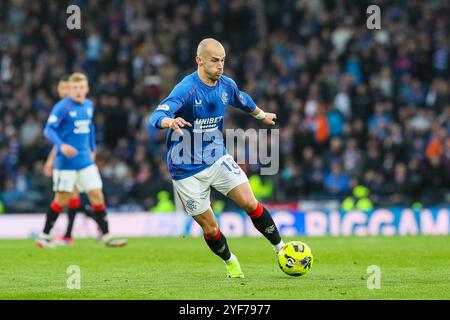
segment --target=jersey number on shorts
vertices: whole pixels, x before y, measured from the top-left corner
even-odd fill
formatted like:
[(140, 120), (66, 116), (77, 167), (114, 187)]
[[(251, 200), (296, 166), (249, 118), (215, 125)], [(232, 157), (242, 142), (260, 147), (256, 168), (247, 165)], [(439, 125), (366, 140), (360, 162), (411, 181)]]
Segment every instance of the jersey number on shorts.
[(237, 175), (240, 175), (241, 173), (240, 167), (234, 162), (229, 159), (229, 158), (222, 161), (221, 165), (225, 166), (230, 172), (232, 172)]

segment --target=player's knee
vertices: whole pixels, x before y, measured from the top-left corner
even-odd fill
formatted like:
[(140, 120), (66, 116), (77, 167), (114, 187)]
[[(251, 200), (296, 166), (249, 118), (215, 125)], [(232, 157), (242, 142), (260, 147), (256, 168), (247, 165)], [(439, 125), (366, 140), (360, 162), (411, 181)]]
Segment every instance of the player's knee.
[(247, 212), (252, 212), (257, 209), (259, 202), (254, 197), (250, 197), (250, 198), (245, 199), (241, 204), (242, 209), (246, 211)]
[(92, 206), (105, 206), (105, 203), (103, 199), (93, 199), (95, 200), (90, 200), (91, 207)]
[(210, 238), (215, 238), (217, 234), (219, 229), (217, 225), (207, 225), (203, 227), (203, 230), (205, 237)]
[(65, 209), (63, 208), (66, 207), (68, 203), (68, 201), (63, 200), (55, 198), (53, 201), (53, 202), (57, 204), (61, 209), (61, 210)]
[(88, 191), (88, 196), (89, 200), (92, 205), (104, 205), (104, 200), (103, 193), (99, 190), (93, 190), (89, 192)]
[(54, 198), (54, 202), (59, 206), (62, 208), (64, 208), (68, 203), (69, 199), (68, 195), (64, 194), (56, 193)]
[(74, 190), (71, 195), (71, 198), (74, 199), (76, 198), (80, 198), (80, 195), (78, 191), (76, 190), (78, 189), (74, 189)]

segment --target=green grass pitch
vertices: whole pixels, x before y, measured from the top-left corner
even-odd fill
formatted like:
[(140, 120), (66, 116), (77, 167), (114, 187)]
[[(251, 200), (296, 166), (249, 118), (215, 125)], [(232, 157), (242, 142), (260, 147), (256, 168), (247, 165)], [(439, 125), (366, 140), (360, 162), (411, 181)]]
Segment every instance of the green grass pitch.
[[(265, 238), (228, 238), (231, 249), (240, 260), (246, 279), (227, 279), (225, 265), (218, 257), (211, 253), (202, 238), (131, 238), (127, 247), (118, 249), (97, 245), (93, 239), (76, 240), (74, 246), (45, 250), (35, 248), (33, 240), (0, 240), (0, 299), (184, 299), (225, 299), (229, 300), (248, 299), (450, 299), (450, 236), (436, 237), (298, 237), (294, 239), (306, 242), (313, 250), (315, 261), (310, 272), (305, 277), (288, 277), (278, 267), (275, 254)], [(367, 268), (371, 265), (377, 265), (381, 270), (381, 288), (369, 290), (367, 286)], [(71, 265), (80, 266), (81, 286), (80, 290), (67, 288), (67, 268)], [(286, 237), (284, 241), (295, 240)]]

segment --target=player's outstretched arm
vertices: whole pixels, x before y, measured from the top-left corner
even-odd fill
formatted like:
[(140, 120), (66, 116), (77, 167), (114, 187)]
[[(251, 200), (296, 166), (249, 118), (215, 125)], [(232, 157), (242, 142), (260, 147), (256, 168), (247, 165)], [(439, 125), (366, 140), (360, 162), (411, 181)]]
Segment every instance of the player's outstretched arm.
[(186, 126), (192, 127), (192, 124), (180, 117), (175, 118), (175, 119), (167, 117), (161, 120), (161, 128), (170, 128), (175, 131), (179, 132), (181, 135), (183, 134), (181, 130), (181, 128), (185, 127)]
[(262, 121), (264, 124), (269, 125), (274, 125), (276, 124), (275, 121), (277, 118), (276, 114), (272, 113), (267, 113), (263, 111), (258, 107), (256, 107), (254, 111), (250, 113), (251, 115), (257, 119)]
[(275, 125), (276, 114), (272, 113), (267, 113), (263, 111), (258, 107), (250, 96), (246, 92), (240, 91), (236, 83), (230, 78), (225, 77), (225, 81), (228, 86), (232, 88), (233, 92), (231, 94), (231, 100), (229, 101), (231, 105), (244, 111), (245, 112), (250, 114), (267, 125)]
[(192, 84), (187, 81), (183, 81), (176, 85), (168, 97), (164, 99), (152, 113), (149, 119), (149, 124), (154, 127), (159, 129), (170, 128), (174, 130), (178, 130), (183, 126), (192, 126), (182, 118), (175, 116), (175, 113), (183, 108), (183, 105), (187, 102), (189, 97), (193, 94), (195, 87), (192, 87)]

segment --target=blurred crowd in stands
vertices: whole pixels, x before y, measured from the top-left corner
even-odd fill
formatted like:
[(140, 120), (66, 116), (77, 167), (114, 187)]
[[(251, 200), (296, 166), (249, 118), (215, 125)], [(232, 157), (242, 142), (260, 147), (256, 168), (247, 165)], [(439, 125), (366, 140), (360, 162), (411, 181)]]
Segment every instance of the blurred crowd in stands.
[[(450, 20), (450, 3), (446, 1), (400, 1), (216, 0), (182, 1), (158, 0), (107, 0), (47, 1), (1, 0), (0, 5), (0, 199), (6, 212), (36, 212), (44, 209), (51, 198), (51, 180), (43, 175), (42, 166), (52, 146), (43, 136), (43, 127), (53, 104), (57, 101), (56, 86), (61, 76), (76, 71), (84, 71), (90, 79), (90, 97), (96, 105), (95, 122), (97, 130), (98, 162), (104, 181), (104, 190), (109, 207), (123, 210), (148, 210), (157, 205), (158, 191), (173, 191), (165, 160), (165, 132), (147, 127), (147, 117), (179, 80), (195, 70), (195, 53), (198, 42), (205, 37), (213, 37), (224, 43), (227, 53), (225, 72), (266, 111), (277, 113), (280, 136), (280, 149), (280, 169), (278, 175), (258, 177), (258, 167), (243, 166), (251, 180), (261, 201), (294, 201), (304, 199), (344, 199), (356, 185), (364, 185), (369, 191), (371, 199), (376, 206), (424, 204), (431, 205), (448, 203), (450, 186)], [(230, 108), (225, 121), (226, 128), (263, 128), (256, 120), (241, 111)], [(376, 3), (381, 9), (381, 30), (369, 30), (366, 25), (366, 7)], [(76, 3), (81, 9), (81, 30), (67, 30), (66, 7)]]

